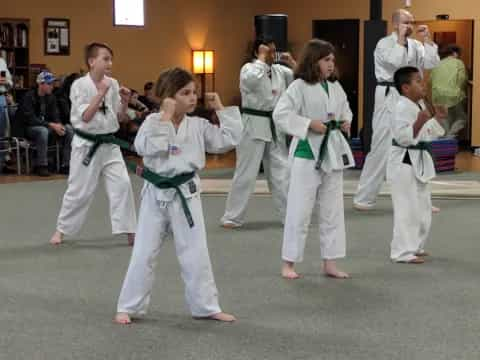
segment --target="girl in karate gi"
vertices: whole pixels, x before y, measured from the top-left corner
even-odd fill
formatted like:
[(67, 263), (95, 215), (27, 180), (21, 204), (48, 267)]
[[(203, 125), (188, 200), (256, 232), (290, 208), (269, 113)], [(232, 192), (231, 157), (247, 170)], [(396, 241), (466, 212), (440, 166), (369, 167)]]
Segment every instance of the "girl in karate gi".
[(394, 262), (420, 264), (424, 262), (424, 257), (428, 255), (424, 249), (426, 241), (429, 235), (431, 223), (431, 195), (428, 182), (436, 176), (434, 164), (429, 148), (429, 142), (443, 135), (444, 129), (440, 123), (447, 117), (448, 110), (440, 106), (435, 107), (435, 117), (427, 110), (422, 99), (426, 96), (426, 89), (419, 69), (412, 67), (405, 67), (398, 70), (394, 76), (395, 86), (401, 96), (395, 107), (392, 128), (393, 140), (387, 168), (387, 179), (391, 185), (394, 219), (393, 238), (391, 244), (391, 258)]
[(166, 236), (173, 232), (174, 242), (185, 286), (186, 301), (193, 317), (231, 322), (235, 320), (234, 316), (223, 312), (219, 306), (216, 287), (213, 275), (208, 251), (204, 220), (200, 197), (200, 180), (196, 173), (205, 166), (205, 153), (221, 153), (231, 150), (240, 140), (243, 128), (238, 107), (230, 107), (224, 108), (217, 94), (213, 93), (206, 94), (207, 104), (216, 111), (220, 122), (220, 127), (216, 127), (203, 118), (186, 115), (196, 109), (197, 97), (194, 80), (191, 74), (183, 69), (174, 68), (161, 73), (156, 86), (156, 95), (162, 102), (161, 111), (148, 116), (140, 128), (135, 141), (136, 152), (142, 156), (145, 167), (153, 178), (149, 180), (176, 184), (176, 188), (159, 188), (150, 181), (146, 181), (143, 189), (136, 240), (128, 269), (119, 298), (115, 321), (122, 324), (130, 324), (132, 316), (145, 314), (149, 304), (154, 278), (154, 271), (157, 255)]
[(318, 215), (318, 236), (323, 264), (323, 269), (326, 275), (337, 278), (349, 278), (348, 274), (338, 269), (334, 260), (345, 256), (345, 234), (343, 192), (343, 169), (355, 165), (349, 145), (342, 132), (349, 133), (352, 114), (345, 93), (339, 82), (334, 80), (335, 61), (334, 48), (330, 43), (314, 38), (305, 47), (295, 74), (296, 79), (290, 86), (278, 102), (273, 115), (276, 125), (282, 130), (294, 137), (290, 149), (290, 160), (292, 164), (282, 251), (283, 266), (281, 275), (288, 279), (296, 279), (301, 276), (294, 269), (294, 264), (303, 261), (304, 248), (313, 208)]
[[(117, 132), (119, 128), (119, 121), (129, 121), (126, 113), (130, 96), (130, 91), (124, 87), (120, 87), (117, 81), (110, 77), (113, 57), (113, 51), (107, 45), (100, 43), (91, 43), (85, 47), (85, 60), (89, 70), (87, 74), (74, 82), (71, 88), (71, 123), (75, 130), (75, 135), (72, 142), (72, 149), (68, 187), (64, 195), (61, 209), (58, 217), (56, 231), (49, 242), (54, 245), (59, 245), (63, 240), (64, 234), (73, 235), (79, 231), (84, 222), (100, 178), (104, 179), (110, 206), (110, 214), (113, 234), (127, 233), (129, 245), (133, 245), (136, 226), (136, 214), (133, 193), (128, 173), (119, 146), (112, 143), (104, 143), (99, 146), (94, 154), (91, 154), (93, 142), (79, 135), (79, 131), (91, 137), (96, 137)], [(87, 157), (91, 161), (86, 165)]]

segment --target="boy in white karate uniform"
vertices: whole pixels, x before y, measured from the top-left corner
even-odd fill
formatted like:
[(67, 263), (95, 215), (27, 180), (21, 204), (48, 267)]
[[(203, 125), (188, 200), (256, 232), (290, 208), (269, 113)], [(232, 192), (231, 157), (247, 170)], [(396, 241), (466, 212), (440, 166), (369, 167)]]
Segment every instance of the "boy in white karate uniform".
[[(266, 177), (275, 207), (282, 222), (284, 221), (287, 195), (289, 171), (288, 166), (288, 151), (285, 134), (275, 129), (271, 116), (276, 103), (293, 79), (293, 71), (284, 65), (274, 64), (276, 50), (274, 42), (270, 39), (259, 38), (254, 45), (254, 60), (244, 65), (241, 70), (240, 77), (240, 87), (242, 98), (242, 117), (244, 128), (242, 139), (236, 150), (236, 167), (231, 189), (227, 199), (225, 212), (221, 220), (223, 227), (228, 228), (235, 228), (243, 225), (249, 199), (255, 188), (256, 181), (262, 159)], [(284, 53), (284, 59), (291, 67), (295, 67), (295, 62), (289, 53)]]
[(232, 315), (222, 312), (218, 302), (217, 291), (213, 275), (208, 251), (204, 220), (200, 196), (200, 179), (196, 173), (205, 166), (205, 153), (221, 153), (231, 150), (240, 140), (242, 132), (241, 116), (238, 107), (224, 108), (217, 94), (206, 93), (207, 104), (216, 111), (220, 121), (220, 127), (216, 127), (203, 118), (185, 115), (195, 109), (197, 102), (195, 83), (192, 75), (183, 69), (175, 68), (162, 72), (156, 86), (156, 95), (162, 103), (161, 112), (149, 115), (140, 128), (135, 141), (135, 147), (139, 155), (143, 156), (144, 167), (139, 173), (147, 180), (142, 191), (142, 197), (136, 241), (118, 302), (116, 322), (122, 324), (131, 324), (131, 315), (145, 315), (149, 304), (153, 285), (156, 260), (166, 236), (172, 233), (184, 283), (186, 300), (193, 317), (230, 322), (236, 320)]
[(426, 109), (424, 99), (426, 95), (426, 89), (420, 71), (414, 67), (405, 67), (398, 70), (394, 76), (395, 87), (401, 96), (395, 107), (392, 128), (393, 139), (387, 167), (387, 179), (391, 184), (392, 199), (394, 214), (393, 237), (391, 244), (391, 258), (394, 262), (420, 264), (424, 262), (424, 258), (427, 254), (424, 249), (426, 241), (429, 235), (431, 223), (431, 195), (428, 182), (435, 177), (435, 168), (431, 154), (430, 141), (444, 134), (444, 129), (438, 121), (443, 121), (449, 112), (441, 107), (435, 107), (435, 117)]
[(354, 162), (350, 147), (342, 132), (349, 133), (352, 115), (345, 92), (338, 81), (333, 80), (335, 65), (334, 47), (326, 41), (315, 39), (308, 42), (304, 50), (295, 73), (296, 78), (278, 102), (273, 115), (276, 125), (282, 130), (294, 137), (290, 149), (291, 169), (282, 253), (283, 264), (282, 276), (288, 279), (296, 279), (300, 277), (294, 269), (294, 264), (303, 261), (304, 248), (313, 208), (318, 215), (318, 234), (325, 275), (337, 278), (348, 278), (348, 274), (337, 269), (336, 259), (344, 257), (346, 252), (343, 189), (343, 169), (354, 166)]
[(71, 110), (71, 123), (75, 130), (75, 135), (72, 142), (72, 149), (68, 187), (65, 193), (57, 223), (57, 229), (49, 242), (54, 245), (60, 244), (63, 240), (64, 235), (74, 235), (79, 231), (84, 222), (100, 178), (104, 179), (110, 206), (110, 215), (113, 234), (128, 233), (128, 243), (133, 246), (136, 223), (136, 214), (133, 193), (128, 173), (119, 146), (102, 138), (113, 138), (112, 134), (119, 130), (119, 121), (129, 121), (126, 112), (130, 95), (130, 90), (120, 86), (116, 80), (110, 77), (113, 57), (113, 51), (106, 44), (98, 43), (91, 43), (85, 47), (85, 60), (89, 70), (87, 74), (74, 82), (71, 88), (70, 98), (72, 103)]

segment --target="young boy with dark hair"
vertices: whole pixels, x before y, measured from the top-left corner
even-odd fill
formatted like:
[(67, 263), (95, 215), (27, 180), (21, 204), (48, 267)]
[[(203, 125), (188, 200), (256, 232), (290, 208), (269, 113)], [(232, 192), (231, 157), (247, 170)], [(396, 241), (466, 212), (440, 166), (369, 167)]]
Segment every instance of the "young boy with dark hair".
[(400, 98), (394, 109), (392, 128), (392, 147), (387, 168), (387, 178), (390, 182), (391, 186), (394, 215), (393, 238), (391, 244), (391, 259), (396, 262), (414, 264), (424, 263), (424, 258), (427, 254), (424, 249), (430, 230), (432, 213), (431, 196), (428, 182), (436, 176), (434, 164), (431, 153), (430, 141), (442, 135), (444, 131), (441, 123), (448, 114), (444, 108), (427, 109), (424, 99), (426, 95), (426, 88), (420, 72), (416, 67), (403, 67), (396, 71), (394, 78), (395, 87), (400, 94)]

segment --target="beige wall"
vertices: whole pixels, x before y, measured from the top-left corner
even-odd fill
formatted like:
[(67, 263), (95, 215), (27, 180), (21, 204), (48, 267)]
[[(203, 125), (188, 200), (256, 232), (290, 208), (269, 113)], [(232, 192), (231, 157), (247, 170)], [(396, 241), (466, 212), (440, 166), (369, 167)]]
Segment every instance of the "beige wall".
[[(179, 65), (190, 69), (190, 52), (192, 48), (210, 48), (216, 51), (217, 66), (216, 71), (217, 89), (223, 96), (226, 102), (231, 102), (238, 94), (238, 71), (245, 58), (247, 42), (253, 37), (253, 15), (264, 13), (284, 13), (289, 15), (289, 39), (293, 46), (293, 53), (297, 55), (304, 42), (311, 38), (311, 21), (315, 19), (355, 18), (366, 20), (369, 15), (369, 0), (338, 0), (331, 2), (312, 0), (305, 0), (300, 3), (289, 0), (267, 0), (263, 1), (245, 0), (206, 0), (200, 1), (146, 0), (146, 26), (142, 29), (112, 27), (112, 0), (87, 0), (68, 4), (63, 0), (17, 0), (2, 2), (2, 17), (31, 18), (31, 63), (47, 63), (58, 74), (76, 71), (82, 66), (82, 48), (88, 42), (94, 40), (106, 41), (115, 49), (115, 76), (128, 86), (140, 89), (145, 81), (156, 78), (160, 70), (170, 66)], [(480, 2), (469, 0), (413, 0), (412, 11), (417, 19), (425, 20), (434, 19), (436, 14), (447, 13), (454, 19), (475, 19), (475, 38), (480, 40)], [(71, 57), (43, 56), (43, 21), (44, 17), (65, 17), (71, 19)], [(477, 95), (480, 91), (480, 41), (477, 41), (474, 50), (473, 121), (473, 145), (480, 146), (480, 100)], [(360, 36), (359, 94), (362, 94), (363, 80), (363, 20)], [(384, 18), (389, 19), (392, 11), (404, 2), (397, 0), (384, 0)], [(360, 125), (363, 105), (361, 95), (359, 103)]]
[[(1, 17), (29, 18), (31, 26), (30, 35), (31, 47), (30, 62), (46, 64), (58, 75), (73, 72), (85, 67), (83, 63), (83, 46), (90, 41), (105, 41), (113, 47), (115, 53), (114, 64), (114, 76), (126, 85), (141, 90), (145, 81), (155, 80), (162, 69), (172, 66), (181, 66), (191, 69), (191, 48), (210, 48), (216, 51), (216, 80), (217, 89), (223, 96), (226, 102), (231, 102), (238, 92), (238, 71), (244, 59), (247, 41), (253, 36), (253, 11), (244, 5), (242, 0), (231, 0), (227, 2), (220, 0), (186, 1), (166, 0), (159, 1), (145, 0), (146, 10), (146, 28), (112, 27), (112, 0), (85, 0), (78, 2), (70, 2), (62, 0), (16, 0), (14, 1), (2, 1)], [(45, 56), (43, 52), (43, 21), (45, 17), (69, 18), (71, 23), (71, 56)]]

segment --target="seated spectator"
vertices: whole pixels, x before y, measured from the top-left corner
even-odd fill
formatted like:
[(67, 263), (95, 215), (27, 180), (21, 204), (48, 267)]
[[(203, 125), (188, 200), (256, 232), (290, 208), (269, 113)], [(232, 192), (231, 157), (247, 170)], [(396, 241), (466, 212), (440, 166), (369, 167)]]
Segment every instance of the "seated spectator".
[(439, 53), (441, 60), (439, 64), (431, 71), (430, 79), (432, 90), (432, 101), (434, 105), (441, 105), (448, 108), (448, 118), (442, 124), (445, 130), (445, 137), (456, 137), (460, 131), (464, 128), (467, 122), (467, 89), (468, 75), (464, 63), (460, 58), (461, 50), (456, 44), (450, 44), (441, 49)]
[(146, 105), (138, 100), (139, 96), (138, 92), (134, 89), (130, 89), (131, 95), (128, 105), (127, 114), (130, 120), (129, 122), (124, 123), (120, 124), (120, 128), (119, 133), (116, 135), (126, 140), (133, 142), (134, 139), (139, 128), (147, 116), (150, 112)]
[[(5, 134), (7, 123), (7, 93), (8, 89), (12, 87), (13, 83), (11, 74), (9, 71), (6, 63), (2, 57), (0, 57), (0, 138), (5, 136)], [(6, 151), (4, 142), (0, 142), (0, 173), (2, 173)], [(1, 49), (1, 42), (0, 47)]]
[(154, 92), (154, 83), (152, 82), (147, 82), (144, 86), (144, 94), (143, 96), (139, 96), (138, 100), (146, 106), (151, 111), (158, 111), (160, 106), (160, 105), (157, 98), (155, 97)]
[(59, 113), (60, 120), (63, 125), (71, 124), (70, 119), (71, 104), (70, 95), (70, 90), (72, 85), (74, 81), (80, 77), (80, 74), (76, 73), (72, 73), (65, 78), (62, 85), (59, 89), (55, 94)]
[(50, 72), (44, 71), (38, 75), (36, 80), (37, 86), (27, 92), (23, 98), (18, 110), (19, 116), (22, 120), (25, 127), (25, 133), (27, 138), (33, 142), (36, 148), (36, 173), (40, 176), (49, 176), (47, 151), (49, 142), (56, 141), (60, 141), (63, 148), (63, 153), (61, 167), (61, 173), (68, 173), (68, 169), (71, 149), (71, 141), (73, 137), (73, 128), (69, 125), (63, 125), (60, 119), (55, 96), (52, 94), (55, 78)]

